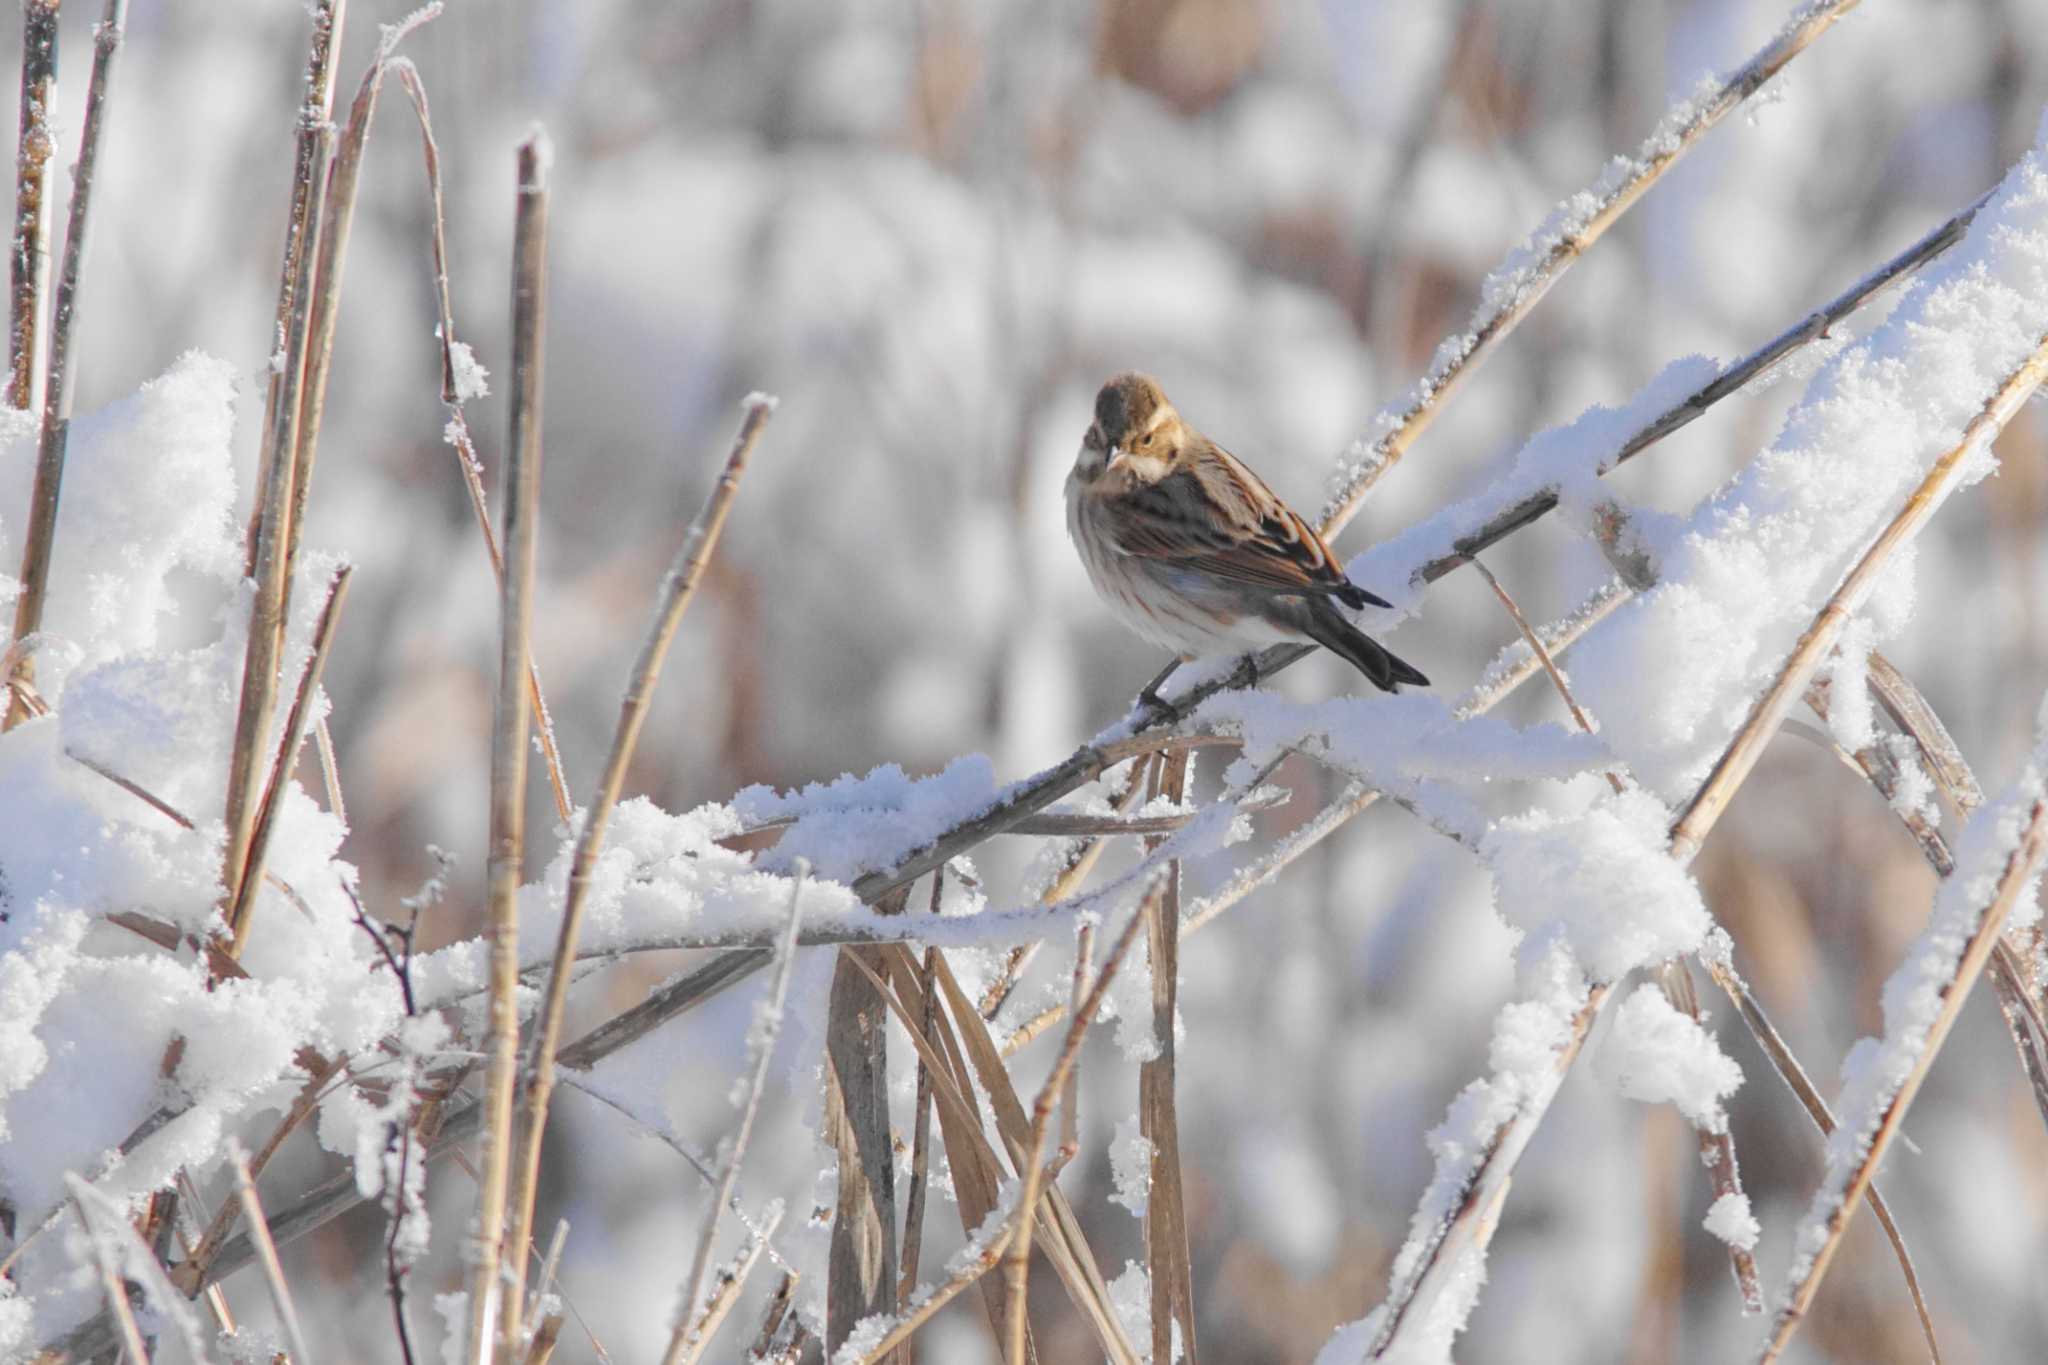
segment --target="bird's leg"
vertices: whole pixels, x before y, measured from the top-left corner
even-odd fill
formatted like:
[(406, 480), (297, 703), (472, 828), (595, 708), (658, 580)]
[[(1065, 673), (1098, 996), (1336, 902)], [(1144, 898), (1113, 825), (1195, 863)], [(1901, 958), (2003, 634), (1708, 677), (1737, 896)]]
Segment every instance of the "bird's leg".
[(1168, 663), (1138, 694), (1139, 702), (1154, 712), (1147, 720), (1148, 725), (1168, 718), (1173, 710), (1172, 704), (1160, 696), (1157, 689), (1165, 682), (1180, 665), (1181, 660), (1177, 658)]
[(1245, 679), (1241, 686), (1245, 689), (1252, 689), (1257, 687), (1260, 678), (1259, 655), (1256, 651), (1247, 653), (1242, 657), (1237, 673)]

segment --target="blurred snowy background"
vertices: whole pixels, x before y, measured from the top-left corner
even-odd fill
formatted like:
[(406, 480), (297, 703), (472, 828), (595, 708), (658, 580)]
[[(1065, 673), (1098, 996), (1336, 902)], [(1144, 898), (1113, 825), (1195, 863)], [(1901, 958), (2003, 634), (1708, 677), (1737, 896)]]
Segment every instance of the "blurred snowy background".
[[(538, 656), (578, 800), (595, 776), (652, 589), (753, 388), (783, 399), (667, 675), (628, 787), (678, 811), (757, 782), (788, 787), (894, 761), (919, 773), (979, 749), (1006, 780), (1053, 762), (1117, 715), (1161, 661), (1098, 608), (1066, 540), (1059, 488), (1105, 374), (1149, 369), (1192, 419), (1311, 511), (1337, 458), (1470, 313), (1480, 276), (1704, 75), (1735, 66), (1785, 19), (1785, 0), (1456, 0), (572, 4), (458, 1), (406, 44), (431, 94), (446, 176), (456, 320), (487, 368), (505, 366), (513, 142), (537, 119), (556, 142)], [(1381, 808), (1186, 947), (1180, 1101), (1205, 1359), (1297, 1362), (1376, 1302), (1430, 1164), (1420, 1136), (1482, 1065), (1489, 1021), (1511, 983), (1507, 939), (1474, 861)], [(1573, 272), (1379, 490), (1339, 544), (1347, 555), (1468, 490), (1482, 467), (1537, 429), (1629, 395), (1674, 357), (1746, 353), (1979, 195), (2032, 141), (2048, 91), (2048, 28), (2023, 0), (1870, 0), (1812, 48), (1752, 115), (1729, 120)], [(369, 151), (307, 541), (359, 564), (328, 682), (353, 831), (343, 853), (391, 900), (431, 873), (430, 844), (459, 858), (449, 900), (423, 927), (428, 946), (474, 933), (481, 901), (496, 595), (441, 428), (424, 183), (411, 113), (387, 98)], [(80, 412), (127, 394), (195, 346), (257, 374), (268, 352), (306, 18), (284, 0), (173, 6), (137, 1), (120, 75), (81, 329)], [(1621, 1099), (1599, 1070), (1599, 1036), (1521, 1167), (1462, 1360), (1721, 1360), (1756, 1339), (1701, 1218), (1712, 1197), (1680, 1120)], [(1781, 739), (1698, 864), (1762, 999), (1819, 1077), (1875, 1022), (1877, 986), (1925, 914), (1933, 877), (1883, 805), (1821, 747)], [(1972, 1001), (1884, 1176), (1954, 1361), (2015, 1361), (2048, 1355), (2048, 1142), (1988, 1000)], [(1920, 618), (1894, 649), (1990, 784), (2010, 776), (2048, 667), (2048, 420), (2035, 402), (2000, 442), (2001, 473), (1948, 508), (1918, 552)], [(578, 1315), (619, 1360), (657, 1350), (705, 1197), (674, 1153), (577, 1094), (562, 1096), (539, 1226), (570, 1220), (563, 1284)], [(1725, 1019), (1721, 1040), (1750, 1076), (1730, 1108), (1772, 1286), (1819, 1166), (1805, 1118)], [(1896, 1266), (1864, 1217), (1793, 1358), (1848, 1362), (1924, 1359)], [(731, 996), (620, 1058), (707, 1147), (725, 1130), (748, 1001)], [(1796, 383), (1731, 401), (1616, 477), (1631, 498), (1684, 509), (1766, 442)], [(357, 1284), (316, 1308), (328, 1360), (391, 1358), (370, 1212), (289, 1250), (294, 1281)], [(1515, 633), (1480, 581), (1456, 574), (1391, 643), (1454, 693)], [(1066, 1176), (1109, 1268), (1137, 1253), (1138, 1223), (1106, 1203), (1108, 1118), (1131, 1110), (1127, 1067), (1084, 1071), (1085, 1150)], [(1488, 556), (1532, 618), (1557, 616), (1606, 575), (1598, 555), (1547, 523)], [(814, 1086), (807, 1059), (772, 1096), (744, 1190), (812, 1204)], [(924, 1339), (929, 1362), (992, 1359), (971, 1295)], [(340, 98), (407, 0), (355, 0)], [(577, 1000), (571, 1029), (624, 1005), (679, 964), (651, 960)], [(1083, 1360), (1088, 1341), (1044, 1275), (1044, 1359)], [(1319, 657), (1276, 684), (1303, 699), (1357, 688), (1344, 665)], [(313, 1150), (282, 1156), (265, 1181), (286, 1192), (331, 1170)], [(435, 1206), (451, 1243), (472, 1195), (451, 1166)], [(504, 417), (495, 397), (470, 409), (494, 474)], [(83, 64), (94, 5), (66, 8), (67, 60)], [(248, 488), (260, 393), (251, 379), (237, 432)], [(452, 1253), (421, 1269), (422, 1291), (458, 1287)], [(989, 880), (1013, 886), (1021, 846), (982, 859)], [(1524, 721), (1561, 710), (1535, 686), (1508, 708)], [(1270, 837), (1314, 807), (1301, 799), (1260, 819)], [(1305, 765), (1280, 774), (1314, 799), (1327, 780)], [(1019, 993), (1030, 1009), (1065, 987), (1048, 975)], [(68, 146), (82, 81), (64, 88)]]

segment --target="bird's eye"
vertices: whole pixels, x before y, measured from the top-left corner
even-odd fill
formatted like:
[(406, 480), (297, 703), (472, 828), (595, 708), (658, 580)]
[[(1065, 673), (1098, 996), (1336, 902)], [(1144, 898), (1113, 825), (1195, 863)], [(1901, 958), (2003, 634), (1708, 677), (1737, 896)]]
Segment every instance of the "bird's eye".
[(1152, 433), (1148, 432), (1140, 436), (1137, 444), (1142, 448), (1149, 448), (1152, 443), (1154, 438)]

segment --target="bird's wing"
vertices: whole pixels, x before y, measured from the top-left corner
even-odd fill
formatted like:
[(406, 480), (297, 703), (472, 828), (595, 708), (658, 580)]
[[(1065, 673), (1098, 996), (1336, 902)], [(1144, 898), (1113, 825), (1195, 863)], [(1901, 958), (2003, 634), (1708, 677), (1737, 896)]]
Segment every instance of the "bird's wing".
[(1140, 484), (1115, 497), (1117, 515), (1110, 519), (1112, 539), (1121, 552), (1199, 571), (1242, 585), (1289, 594), (1334, 595), (1351, 607), (1388, 604), (1346, 579), (1320, 535), (1240, 462), (1213, 444), (1153, 483)]

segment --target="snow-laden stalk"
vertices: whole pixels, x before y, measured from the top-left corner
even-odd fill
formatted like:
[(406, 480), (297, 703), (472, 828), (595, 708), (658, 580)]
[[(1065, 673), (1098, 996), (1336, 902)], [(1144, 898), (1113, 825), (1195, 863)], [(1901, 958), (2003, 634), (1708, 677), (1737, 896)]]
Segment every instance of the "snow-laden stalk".
[[(79, 153), (73, 172), (62, 265), (58, 276), (41, 387), (41, 422), (12, 639), (19, 645), (40, 631), (48, 587), (75, 386), (71, 356), (81, 278), (91, 223), (92, 197), (106, 117), (114, 60), (124, 36), (127, 0), (107, 0), (95, 39)], [(10, 728), (28, 715), (24, 687), (34, 681), (34, 651), (23, 648), (9, 667), (2, 728)], [(45, 14), (48, 18), (48, 78), (54, 82), (56, 4), (25, 6), (29, 50), (36, 49)], [(42, 140), (46, 160), (52, 139), (43, 117), (32, 127), (28, 117), (30, 78), (39, 78), (34, 61), (24, 66), (24, 143), (33, 133)], [(16, 343), (26, 342), (31, 360), (41, 324), (32, 306), (24, 316), (31, 325), (25, 338), (17, 328)], [(40, 209), (47, 218), (47, 183), (37, 189)], [(25, 147), (21, 193), (28, 194), (29, 167)], [(42, 95), (45, 114), (53, 90)], [(41, 266), (47, 274), (47, 249)]]
[[(1500, 580), (1476, 556), (1470, 561), (1513, 619), (1530, 651), (1539, 661), (1577, 724), (1588, 735), (1597, 730), (1542, 640)], [(1738, 1162), (1731, 1135), (1726, 1128), (1693, 1121), (1699, 1152), (1717, 1198), (1732, 1196), (1747, 1199), (1740, 1182)], [(1705, 1022), (1689, 970), (1678, 960), (1668, 959), (1656, 968), (1657, 985), (1673, 1008), (1704, 1027)], [(1728, 1247), (1732, 1272), (1747, 1313), (1760, 1314), (1764, 1306), (1754, 1256), (1749, 1248), (1730, 1243)], [(1617, 796), (1627, 790), (1622, 776), (1611, 768), (1604, 776)]]
[(1683, 99), (1668, 110), (1633, 158), (1614, 158), (1594, 186), (1566, 201), (1482, 286), (1482, 302), (1469, 331), (1440, 345), (1431, 367), (1400, 408), (1380, 418), (1385, 430), (1367, 447), (1355, 450), (1320, 518), (1320, 529), (1327, 539), (1348, 523), (1378, 479), (1397, 463), (1443, 408), (1443, 404), (1533, 309), (1562, 274), (1711, 129), (1761, 89), (1794, 58), (1856, 4), (1858, 0), (1803, 0), (1778, 34), (1707, 96)]
[[(1763, 750), (1871, 590), (1888, 559), (1918, 532), (1962, 476), (1969, 457), (1991, 439), (2048, 374), (2048, 342), (2044, 342), (2000, 382), (1988, 400), (1933, 465), (1820, 609), (1669, 832), (1669, 855), (1682, 865), (1690, 862)], [(1450, 1213), (1427, 1230), (1415, 1268), (1392, 1287), (1367, 1359), (1380, 1359), (1396, 1345), (1416, 1303), (1428, 1303), (1483, 1250), (1493, 1224), (1485, 1214), (1503, 1196), (1518, 1157), (1547, 1112), (1549, 1104), (1610, 994), (1605, 984), (1595, 983), (1552, 1052), (1550, 1068), (1471, 1161)]]
[(773, 400), (757, 394), (747, 400), (741, 429), (705, 505), (691, 525), (665, 577), (642, 647), (628, 680), (606, 764), (577, 836), (553, 965), (527, 1053), (521, 1145), (514, 1169), (519, 1180), (512, 1199), (510, 1244), (516, 1256), (529, 1241), (540, 1174), (540, 1156), (554, 1080), (554, 1061), (591, 878), (613, 809), (618, 800), (669, 647), (719, 539), (747, 463), (773, 410)]
[[(1720, 401), (1738, 392), (1793, 353), (1827, 335), (1832, 327), (1959, 241), (1989, 194), (1951, 217), (1883, 265), (1862, 277), (1839, 295), (1746, 356), (1720, 370), (1715, 377), (1678, 400), (1626, 439), (1600, 467), (1602, 476), (1693, 422)], [(1558, 493), (1553, 487), (1506, 503), (1479, 528), (1458, 538), (1451, 551), (1426, 562), (1412, 572), (1413, 582), (1434, 583), (1506, 537), (1540, 519), (1558, 506)]]
[[(1975, 981), (1985, 967), (2010, 912), (2031, 887), (2048, 851), (2048, 794), (2044, 794), (2042, 768), (2048, 764), (2048, 735), (2042, 736), (2009, 797), (1972, 821), (1989, 827), (1984, 840), (1997, 874), (1987, 894), (1977, 888), (1981, 878), (1945, 882), (1929, 923), (1891, 979), (1886, 992), (1887, 1033), (1879, 1052), (1907, 1064), (1899, 1074), (1884, 1073), (1866, 1083), (1868, 1106), (1844, 1104), (1841, 1129), (1831, 1141), (1827, 1174), (1795, 1241), (1795, 1262), (1787, 1299), (1757, 1360), (1762, 1365), (1778, 1360), (1810, 1308), (1864, 1190), (1868, 1188)], [(1941, 976), (1932, 1017), (1919, 1016), (1916, 998), (1935, 973)], [(2024, 824), (2015, 833), (2000, 824), (2023, 812)], [(1955, 946), (1958, 929), (1969, 926), (1959, 951)], [(1865, 1074), (1875, 1071), (1876, 1057), (1865, 1058)], [(1901, 986), (1895, 1010), (1893, 985)]]
[[(722, 1208), (732, 1199), (765, 1088), (767, 1075), (785, 1014), (789, 986), (796, 958), (796, 935), (801, 919), (801, 896), (808, 869), (800, 862), (792, 883), (787, 923), (776, 950), (777, 970), (756, 1025), (759, 1033), (749, 1040), (755, 1056), (738, 1127), (734, 1133), (701, 1228), (670, 1339), (663, 1357), (663, 1365), (680, 1365), (700, 1354), (716, 1326), (708, 1313), (699, 1319), (698, 1310)], [(764, 410), (758, 406), (750, 411), (750, 420)], [(766, 1234), (758, 1234), (755, 1241), (765, 1246)]]
[(551, 152), (537, 128), (518, 148), (512, 297), (513, 343), (504, 538), (509, 561), (500, 596), (499, 678), (492, 734), (487, 922), (490, 976), (483, 1134), (473, 1246), (466, 1359), (474, 1365), (516, 1359), (526, 1248), (503, 1245), (514, 1143), (514, 1105), (518, 1066), (518, 893), (522, 877), (527, 747), (531, 722), (524, 676), (530, 641), (541, 458), (541, 407), (546, 285), (547, 172)]
[[(316, 262), (323, 215), (323, 189), (334, 143), (332, 112), (334, 71), (347, 0), (319, 0), (314, 11), (304, 99), (299, 111), (295, 166), (272, 360), (277, 367), (269, 384), (259, 468), (261, 481), (251, 529), (247, 567), (254, 584), (226, 797), (226, 846), (222, 864), (223, 910), (236, 903), (260, 793), (257, 784), (268, 753), (283, 633), (289, 606), (292, 486)], [(247, 918), (231, 927), (232, 951), (238, 955), (247, 941)]]

